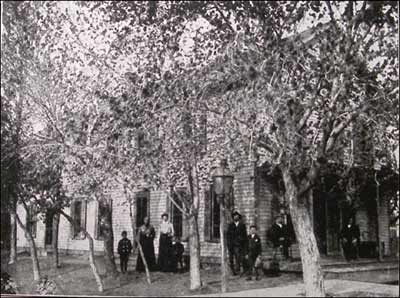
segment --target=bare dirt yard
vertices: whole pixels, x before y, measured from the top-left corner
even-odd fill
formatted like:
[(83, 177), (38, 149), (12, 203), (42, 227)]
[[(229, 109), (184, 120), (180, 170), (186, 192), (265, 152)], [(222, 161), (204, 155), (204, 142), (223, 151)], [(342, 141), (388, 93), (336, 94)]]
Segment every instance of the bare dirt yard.
[[(91, 270), (85, 256), (61, 256), (62, 267), (58, 269), (54, 268), (52, 257), (40, 257), (41, 276), (46, 276), (56, 284), (56, 292), (53, 294), (62, 295), (94, 295), (131, 296), (181, 296), (203, 294), (220, 293), (220, 272), (218, 267), (203, 268), (202, 273), (202, 277), (204, 284), (201, 290), (193, 291), (189, 291), (189, 272), (179, 273), (173, 273), (151, 272), (152, 285), (148, 284), (144, 273), (138, 273), (134, 271), (134, 264), (136, 260), (130, 259), (128, 274), (114, 277), (105, 277), (105, 270), (102, 257), (96, 259), (100, 269), (100, 273), (104, 279), (105, 289), (103, 293), (99, 293)], [(35, 284), (33, 280), (31, 259), (27, 256), (21, 256), (18, 261), (18, 265), (7, 265), (6, 260), (2, 259), (2, 271), (6, 270), (14, 280), (18, 287), (18, 293), (23, 294), (35, 294)], [(301, 282), (301, 276), (294, 274), (287, 274), (283, 273), (278, 277), (272, 277), (262, 276), (261, 280), (257, 281), (246, 281), (244, 277), (231, 277), (228, 286), (229, 292), (233, 292), (250, 289), (254, 289), (284, 285)]]

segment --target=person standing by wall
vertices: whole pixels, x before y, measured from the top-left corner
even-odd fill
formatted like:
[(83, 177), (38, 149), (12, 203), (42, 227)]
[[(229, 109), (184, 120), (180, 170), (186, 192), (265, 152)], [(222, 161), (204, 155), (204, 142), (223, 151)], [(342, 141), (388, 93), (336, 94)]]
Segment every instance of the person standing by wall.
[[(149, 217), (146, 216), (144, 219), (144, 223), (139, 229), (138, 234), (138, 238), (143, 250), (143, 253), (147, 264), (150, 271), (154, 271), (156, 265), (154, 247), (155, 229), (150, 223)], [(141, 272), (145, 272), (144, 264), (139, 253), (137, 260), (136, 271)]]
[(127, 238), (127, 233), (128, 232), (124, 231), (121, 233), (122, 239), (119, 241), (118, 246), (118, 253), (120, 256), (120, 263), (121, 273), (123, 273), (123, 274), (127, 272), (127, 268), (130, 252), (131, 254), (132, 249), (132, 245), (131, 241)]
[(240, 273), (240, 269), (242, 266), (242, 275), (246, 270), (246, 265), (245, 258), (247, 247), (247, 233), (245, 224), (241, 222), (241, 214), (237, 211), (232, 212), (233, 221), (228, 225), (227, 236), (227, 244), (228, 248), (229, 256), (230, 267), (234, 276)]
[(360, 240), (360, 231), (359, 226), (354, 223), (354, 219), (351, 216), (348, 220), (347, 225), (344, 226), (341, 232), (340, 237), (345, 257), (348, 262), (349, 262), (354, 259), (355, 261), (358, 257), (358, 251)]
[(274, 223), (269, 230), (268, 229), (267, 236), (268, 240), (272, 243), (274, 250), (274, 256), (275, 258), (281, 249), (283, 255), (287, 260), (289, 257), (289, 250), (290, 242), (289, 235), (287, 227), (283, 224), (283, 220), (282, 216), (277, 216)]
[(174, 229), (172, 224), (168, 220), (168, 214), (164, 212), (161, 216), (162, 220), (159, 227), (159, 232), (160, 234), (159, 243), (158, 266), (161, 272), (170, 272), (173, 270), (172, 265), (173, 254), (172, 247), (172, 238), (174, 235)]

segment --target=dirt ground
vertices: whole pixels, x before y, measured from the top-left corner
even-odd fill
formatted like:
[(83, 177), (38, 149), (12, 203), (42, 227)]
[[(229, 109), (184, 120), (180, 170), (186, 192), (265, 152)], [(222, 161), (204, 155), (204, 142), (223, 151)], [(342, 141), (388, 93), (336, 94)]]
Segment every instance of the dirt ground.
[[(134, 261), (131, 257), (127, 275), (120, 274), (114, 278), (104, 276), (105, 270), (102, 258), (100, 257), (96, 259), (99, 266), (100, 273), (104, 279), (105, 289), (103, 293), (99, 293), (91, 270), (85, 257), (67, 256), (61, 256), (62, 267), (58, 269), (54, 268), (51, 256), (40, 258), (41, 275), (46, 276), (55, 282), (57, 289), (54, 294), (61, 295), (96, 295), (131, 296), (179, 296), (216, 293), (220, 293), (220, 272), (218, 267), (214, 267), (204, 268), (201, 273), (204, 284), (201, 290), (193, 291), (189, 291), (189, 272), (179, 273), (171, 273), (151, 272), (152, 285), (147, 284), (145, 274), (134, 272)], [(2, 271), (6, 270), (16, 282), (20, 294), (35, 294), (35, 285), (33, 281), (32, 266), (30, 258), (27, 255), (19, 258), (17, 265), (7, 265), (7, 261), (2, 258)], [(293, 274), (287, 274), (283, 273), (280, 277), (272, 277), (262, 276), (261, 280), (257, 281), (246, 281), (244, 277), (231, 277), (228, 286), (228, 291), (233, 292), (242, 290), (272, 287), (294, 283), (302, 281), (301, 276)]]

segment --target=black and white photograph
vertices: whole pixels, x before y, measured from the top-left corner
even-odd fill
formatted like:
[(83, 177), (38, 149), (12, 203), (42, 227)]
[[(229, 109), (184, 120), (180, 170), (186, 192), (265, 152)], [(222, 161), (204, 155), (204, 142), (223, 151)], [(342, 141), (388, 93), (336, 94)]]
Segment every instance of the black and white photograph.
[(397, 1), (154, 1), (1, 1), (1, 296), (8, 297), (181, 297), (399, 297), (399, 5)]

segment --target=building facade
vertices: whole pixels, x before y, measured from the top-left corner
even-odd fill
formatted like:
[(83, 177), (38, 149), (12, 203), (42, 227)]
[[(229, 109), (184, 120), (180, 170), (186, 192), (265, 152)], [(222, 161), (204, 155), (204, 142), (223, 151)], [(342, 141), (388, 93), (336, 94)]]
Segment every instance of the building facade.
[[(242, 213), (242, 218), (248, 229), (250, 225), (256, 224), (262, 243), (263, 257), (268, 258), (272, 256), (272, 249), (267, 243), (267, 231), (271, 226), (276, 215), (283, 214), (289, 226), (291, 225), (290, 218), (285, 209), (286, 205), (282, 198), (272, 192), (271, 179), (266, 173), (265, 169), (256, 165), (255, 162), (247, 161), (234, 175), (233, 193), (230, 199), (235, 209)], [(166, 211), (174, 225), (176, 233), (182, 240), (187, 250), (187, 224), (182, 214), (169, 198), (169, 191), (146, 188), (136, 194), (135, 203), (130, 206), (125, 197), (122, 187), (116, 187), (109, 192), (111, 203), (115, 253), (122, 230), (128, 231), (128, 238), (132, 239), (131, 211), (136, 226), (142, 225), (144, 216), (149, 216), (151, 224), (158, 230), (161, 214)], [(314, 194), (312, 213), (315, 233), (322, 256), (337, 256), (342, 254), (339, 239), (340, 231), (348, 215), (348, 209), (339, 195), (328, 195), (316, 190)], [(200, 207), (198, 220), (201, 246), (201, 257), (203, 262), (218, 263), (220, 255), (219, 234), (219, 206), (211, 185), (203, 185), (201, 190)], [(360, 205), (355, 214), (356, 223), (360, 226), (362, 242), (373, 244), (376, 240), (377, 224), (377, 215), (379, 222), (379, 233), (382, 244), (381, 248), (384, 255), (390, 255), (389, 222), (389, 208), (387, 200), (383, 200), (379, 207), (379, 215), (372, 197), (367, 203)], [(83, 200), (72, 202), (72, 206), (64, 211), (68, 214), (91, 234), (94, 239), (94, 247), (96, 254), (103, 254), (103, 233), (101, 221), (104, 212), (107, 206), (97, 201), (87, 201)], [(34, 237), (39, 251), (44, 254), (52, 249), (52, 226), (51, 215), (46, 220), (44, 215), (28, 216), (20, 205), (17, 209), (21, 219), (26, 219)], [(88, 249), (88, 242), (66, 219), (61, 216), (59, 226), (58, 246), (61, 253), (72, 254), (84, 254)], [(29, 250), (23, 231), (18, 226), (17, 235), (18, 250)], [(295, 242), (291, 247), (291, 254), (293, 258), (300, 258), (298, 247)], [(158, 254), (158, 235), (155, 240), (155, 253)]]

